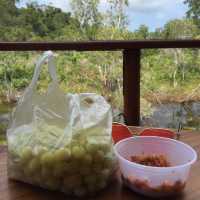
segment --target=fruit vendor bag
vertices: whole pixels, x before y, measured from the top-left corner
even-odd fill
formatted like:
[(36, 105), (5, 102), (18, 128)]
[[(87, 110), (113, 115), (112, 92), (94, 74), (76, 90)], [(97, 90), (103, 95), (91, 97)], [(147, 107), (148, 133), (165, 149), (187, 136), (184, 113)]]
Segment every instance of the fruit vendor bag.
[[(52, 190), (59, 190), (69, 195), (82, 196), (90, 194), (94, 194), (105, 187), (111, 178), (116, 166), (113, 150), (111, 134), (112, 122), (111, 110), (110, 106), (103, 97), (93, 93), (71, 94), (66, 94), (59, 88), (54, 61), (54, 57), (52, 51), (47, 51), (41, 56), (36, 65), (32, 81), (25, 91), (12, 115), (11, 123), (7, 131), (8, 151), (8, 174), (9, 178), (25, 182)], [(36, 91), (37, 83), (42, 65), (47, 62), (48, 66), (48, 70), (52, 80), (45, 94), (41, 94)]]

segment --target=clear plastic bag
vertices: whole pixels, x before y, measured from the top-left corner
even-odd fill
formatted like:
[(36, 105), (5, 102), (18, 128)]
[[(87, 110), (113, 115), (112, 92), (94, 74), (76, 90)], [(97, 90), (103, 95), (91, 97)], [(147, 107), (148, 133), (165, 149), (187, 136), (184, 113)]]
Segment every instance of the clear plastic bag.
[[(13, 114), (10, 126), (7, 132), (8, 150), (9, 154), (8, 161), (8, 174), (10, 178), (18, 180), (49, 189), (54, 190), (59, 190), (67, 194), (81, 196), (92, 194), (104, 188), (110, 180), (116, 166), (113, 150), (111, 134), (112, 124), (112, 117), (110, 105), (105, 101), (103, 97), (93, 93), (73, 94), (65, 94), (59, 89), (54, 62), (53, 52), (47, 50), (37, 63), (32, 81), (19, 101), (16, 109)], [(52, 81), (49, 85), (47, 92), (43, 95), (36, 92), (36, 84), (44, 61), (48, 61), (48, 68)]]

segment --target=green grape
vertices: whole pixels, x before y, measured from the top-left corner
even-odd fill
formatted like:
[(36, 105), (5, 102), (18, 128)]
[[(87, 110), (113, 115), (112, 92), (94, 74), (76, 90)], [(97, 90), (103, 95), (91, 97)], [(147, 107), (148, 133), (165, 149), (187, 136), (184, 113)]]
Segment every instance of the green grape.
[(96, 183), (96, 187), (99, 191), (100, 190), (106, 187), (106, 184), (107, 186), (106, 180), (102, 180), (104, 179), (100, 180)]
[(33, 156), (33, 155), (31, 147), (23, 147), (25, 148), (21, 151), (20, 160), (22, 163), (25, 163), (30, 160)]
[(33, 173), (27, 165), (26, 168), (25, 166), (23, 171), (26, 177), (32, 177), (33, 175)]
[(116, 163), (115, 164), (115, 159), (113, 154), (111, 153), (107, 154), (104, 158), (104, 159), (103, 163), (105, 168), (113, 168)]
[(83, 157), (85, 154), (86, 153), (83, 147), (75, 146), (73, 146), (71, 152), (72, 150), (72, 157), (75, 158), (79, 159)]
[(102, 163), (94, 163), (92, 166), (92, 171), (96, 173), (98, 173), (102, 171), (103, 167)]
[(95, 153), (98, 149), (98, 145), (91, 143), (87, 143), (86, 148), (88, 152), (88, 153), (92, 154), (96, 154)]
[(109, 140), (110, 141), (102, 142), (100, 143), (99, 146), (101, 150), (105, 153), (110, 151), (111, 145), (111, 141)]
[(41, 163), (42, 165), (51, 167), (52, 165), (55, 161), (55, 160), (52, 153), (51, 152), (48, 152), (44, 153), (41, 157)]
[(78, 162), (79, 161), (74, 159), (72, 160), (68, 163), (66, 163), (66, 172), (70, 174), (71, 173), (78, 173), (79, 171), (80, 165), (79, 167), (80, 163)]
[(104, 152), (100, 150), (96, 151), (96, 152), (93, 156), (94, 163), (102, 163), (104, 159), (105, 155), (104, 157)]
[(54, 157), (56, 161), (58, 161), (69, 160), (70, 156), (71, 153), (69, 149), (65, 148), (66, 149), (59, 149), (54, 152)]
[(109, 169), (103, 169), (100, 174), (101, 174), (102, 178), (107, 179), (111, 174), (111, 170)]
[(92, 174), (89, 175), (84, 177), (84, 183), (87, 185), (94, 185), (96, 181), (96, 177)]
[(8, 163), (8, 168), (9, 166), (8, 170), (21, 171), (23, 171), (23, 169), (26, 165), (28, 163), (23, 163), (23, 166), (21, 160), (15, 161), (12, 160), (12, 162), (9, 158)]
[(102, 189), (106, 187), (107, 179), (107, 177), (103, 176), (100, 174), (99, 173), (96, 177), (96, 182), (95, 186), (98, 190)]
[(10, 177), (14, 177), (15, 176), (20, 177), (18, 178), (24, 177), (25, 173), (24, 175), (24, 166), (20, 166), (22, 165), (17, 163), (18, 164), (10, 164), (9, 162), (8, 167), (8, 173)]
[(89, 166), (92, 164), (93, 160), (91, 155), (87, 154), (86, 153), (82, 159), (83, 164)]
[(47, 148), (39, 146), (40, 147), (36, 147), (35, 150), (35, 154), (34, 152), (35, 156), (42, 157), (43, 154), (47, 152)]
[(79, 172), (81, 175), (89, 175), (91, 173), (91, 169), (89, 167), (83, 166), (84, 167), (80, 167)]
[(51, 178), (53, 177), (46, 179), (44, 185), (45, 183), (45, 185), (48, 189), (55, 190), (59, 189), (60, 187), (60, 180), (55, 178)]
[(11, 147), (9, 143), (8, 145), (8, 150), (9, 156), (11, 159), (15, 159), (15, 158), (20, 156), (20, 153), (16, 151), (18, 150), (16, 149), (12, 146)]
[(43, 181), (42, 180), (41, 174), (39, 173), (35, 173), (31, 179), (32, 179), (35, 184), (41, 185)]
[(57, 162), (54, 164), (54, 168), (53, 172), (54, 176), (58, 177), (62, 177), (65, 172), (68, 171), (69, 171), (70, 167), (68, 163), (62, 162)]
[(63, 181), (62, 190), (65, 194), (67, 192), (72, 193), (73, 187), (74, 187), (69, 180), (69, 176), (65, 176), (67, 177), (64, 177)]
[(47, 178), (51, 176), (52, 176), (52, 168), (46, 167), (47, 166), (42, 166), (41, 173), (41, 174), (43, 178)]
[(75, 196), (80, 197), (82, 197), (86, 195), (86, 190), (82, 187), (78, 187), (74, 189), (74, 192)]
[(28, 167), (30, 171), (30, 173), (33, 173), (39, 171), (41, 166), (39, 158), (36, 157), (34, 158), (29, 162)]
[(79, 141), (79, 145), (81, 146), (84, 146), (86, 143), (86, 139), (84, 137), (80, 137), (78, 141)]
[[(75, 165), (76, 164), (72, 163), (72, 161), (71, 161), (67, 163), (65, 163), (65, 172), (68, 173), (73, 173), (74, 171), (77, 172), (77, 170)], [(75, 168), (73, 167), (75, 166)]]
[(68, 185), (69, 186), (70, 184), (71, 188), (75, 188), (81, 185), (82, 183), (82, 179), (80, 175), (76, 174), (72, 175), (70, 175), (66, 177), (65, 177), (64, 181), (64, 185)]

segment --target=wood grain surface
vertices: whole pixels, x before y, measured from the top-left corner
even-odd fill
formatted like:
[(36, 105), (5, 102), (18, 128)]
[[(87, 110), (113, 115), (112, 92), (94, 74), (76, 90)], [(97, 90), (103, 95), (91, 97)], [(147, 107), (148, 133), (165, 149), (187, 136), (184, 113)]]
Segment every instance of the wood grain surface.
[[(60, 200), (72, 200), (76, 198), (74, 198), (65, 196), (65, 195), (59, 192), (53, 192), (49, 191), (27, 184), (11, 180), (8, 179), (7, 172), (7, 150), (6, 146), (0, 146), (0, 200)], [(149, 198), (138, 195), (126, 188), (122, 185), (119, 176), (103, 191), (99, 193), (94, 197), (84, 198), (88, 200), (90, 199), (99, 200), (144, 200)], [(183, 193), (177, 197), (173, 197), (170, 199), (177, 200), (177, 199), (184, 200), (200, 200), (200, 163), (199, 159), (192, 167), (191, 174), (185, 189)], [(200, 151), (200, 133), (182, 133), (181, 140), (192, 146), (196, 150), (199, 155)]]
[(0, 51), (34, 51), (57, 50), (62, 51), (66, 50), (87, 51), (101, 51), (108, 50), (106, 51), (124, 50), (143, 49), (147, 49), (152, 48), (150, 49), (159, 48), (200, 48), (200, 40), (184, 40), (180, 39), (182, 40), (120, 40), (108, 40), (84, 41), (80, 41), (72, 42), (68, 41), (64, 42), (0, 42)]

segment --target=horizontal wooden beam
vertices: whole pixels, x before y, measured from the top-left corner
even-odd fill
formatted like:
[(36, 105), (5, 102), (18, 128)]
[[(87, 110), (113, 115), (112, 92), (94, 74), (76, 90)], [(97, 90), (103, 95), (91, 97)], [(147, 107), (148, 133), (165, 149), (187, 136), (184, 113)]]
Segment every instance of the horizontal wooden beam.
[(88, 41), (66, 42), (0, 42), (0, 51), (36, 51), (55, 50), (59, 50), (63, 51), (67, 50), (84, 51), (107, 51), (124, 50), (145, 49), (167, 48), (200, 48), (200, 40), (142, 40), (129, 40), (125, 41), (114, 40), (110, 41)]

